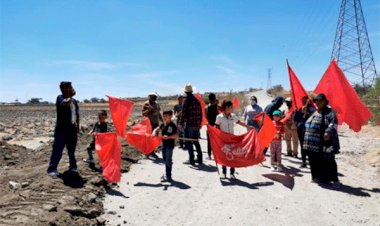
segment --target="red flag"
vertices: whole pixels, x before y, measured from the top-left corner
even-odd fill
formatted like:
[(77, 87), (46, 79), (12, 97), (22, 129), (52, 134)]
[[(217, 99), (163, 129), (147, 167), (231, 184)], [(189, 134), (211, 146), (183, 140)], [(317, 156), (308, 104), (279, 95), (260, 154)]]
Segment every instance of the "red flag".
[(307, 96), (308, 96), (309, 100), (310, 103), (314, 106), (312, 99), (311, 99), (302, 85), (298, 78), (293, 71), (287, 62), (289, 76), (290, 84), (292, 99), (292, 105), (296, 107), (296, 110), (303, 108), (302, 97)]
[(338, 66), (334, 59), (332, 60), (328, 68), (321, 79), (314, 92), (318, 94), (322, 93), (325, 94), (329, 102), (329, 105), (338, 113), (339, 125), (343, 122), (347, 123), (353, 131), (358, 132), (361, 130), (361, 126), (365, 124), (372, 115), (368, 108), (362, 103), (359, 97), (353, 88), (350, 84), (342, 71)]
[(226, 133), (214, 127), (207, 125), (214, 157), (215, 161), (219, 164), (224, 166), (235, 167), (245, 167), (257, 164), (262, 162), (265, 160), (256, 131), (253, 129), (248, 132), (248, 133), (238, 136), (231, 134)]
[(239, 108), (240, 104), (238, 99), (237, 96), (234, 96), (233, 101), (233, 105), (235, 108)]
[(256, 120), (261, 127), (260, 131), (258, 133), (258, 138), (260, 142), (260, 146), (262, 147), (262, 151), (263, 150), (268, 147), (269, 147), (270, 144), (277, 132), (277, 131), (271, 119), (264, 113), (260, 113), (260, 114), (256, 116)]
[(151, 124), (148, 118), (144, 118), (141, 122), (136, 125), (131, 127), (131, 129), (127, 134), (125, 138), (129, 144), (130, 144), (145, 154), (149, 154), (153, 151), (160, 145), (162, 141), (162, 137), (160, 136), (153, 136), (152, 133), (152, 129)]
[(112, 132), (113, 133), (98, 133), (95, 135), (96, 139), (96, 151), (99, 157), (101, 165), (103, 169), (102, 174), (105, 179), (110, 183), (119, 182), (121, 175), (120, 165), (121, 159), (121, 146), (120, 142), (116, 133)]
[(117, 133), (120, 136), (125, 137), (126, 133), (126, 125), (134, 105), (135, 104), (131, 101), (127, 100), (123, 100), (118, 98), (107, 96), (109, 99), (109, 106), (111, 114), (112, 119)]
[(197, 93), (198, 94), (193, 95), (197, 98), (201, 105), (202, 113), (202, 119), (201, 126), (205, 125), (209, 124), (208, 123), (205, 111), (206, 106), (205, 102), (204, 102), (201, 94)]
[(294, 112), (294, 108), (296, 107), (292, 106), (286, 114), (284, 118), (282, 119), (281, 120), (282, 123), (286, 123), (285, 122), (290, 119)]

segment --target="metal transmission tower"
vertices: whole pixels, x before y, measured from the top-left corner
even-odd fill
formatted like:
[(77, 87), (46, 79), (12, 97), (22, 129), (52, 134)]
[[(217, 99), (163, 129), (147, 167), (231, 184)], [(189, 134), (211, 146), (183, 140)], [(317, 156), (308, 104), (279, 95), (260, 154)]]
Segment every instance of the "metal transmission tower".
[(356, 85), (360, 84), (364, 88), (373, 85), (377, 74), (370, 44), (360, 0), (342, 0), (333, 49), (331, 59), (335, 58), (338, 64), (351, 82)]

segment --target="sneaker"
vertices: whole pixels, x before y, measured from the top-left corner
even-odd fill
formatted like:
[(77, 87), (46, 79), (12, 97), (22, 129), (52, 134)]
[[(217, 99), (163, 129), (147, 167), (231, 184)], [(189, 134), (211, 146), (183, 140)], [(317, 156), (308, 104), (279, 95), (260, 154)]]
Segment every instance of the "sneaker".
[(276, 167), (273, 166), (269, 169), (271, 169), (271, 171), (275, 172), (276, 171)]
[(60, 174), (57, 170), (53, 170), (55, 171), (48, 172), (49, 175), (53, 177), (57, 177), (61, 175)]
[(233, 180), (237, 179), (236, 178), (234, 174), (231, 174), (231, 179)]
[(222, 179), (227, 179), (227, 175), (225, 174), (224, 173)]
[(293, 157), (298, 159), (298, 154), (294, 154)]
[(276, 169), (277, 172), (281, 172), (283, 170), (282, 166), (279, 165)]
[(83, 159), (83, 163), (84, 162), (88, 164), (94, 163), (95, 162), (91, 159)]
[(292, 154), (293, 153), (289, 152), (288, 151), (287, 156), (292, 156)]

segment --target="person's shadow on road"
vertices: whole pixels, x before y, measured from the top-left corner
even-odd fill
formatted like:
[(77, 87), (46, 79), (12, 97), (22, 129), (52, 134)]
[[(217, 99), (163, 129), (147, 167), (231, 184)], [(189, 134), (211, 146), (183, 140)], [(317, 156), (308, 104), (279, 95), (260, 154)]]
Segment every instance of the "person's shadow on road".
[(81, 177), (78, 173), (74, 173), (69, 171), (65, 171), (60, 177), (63, 181), (63, 183), (67, 186), (74, 188), (82, 188), (86, 182), (86, 180)]
[(195, 169), (200, 171), (211, 172), (215, 172), (217, 171), (217, 167), (215, 166), (203, 164), (195, 166), (190, 166), (190, 168)]
[(106, 190), (107, 194), (113, 196), (117, 196), (125, 198), (129, 198), (129, 197), (124, 195), (124, 194), (117, 190), (112, 189), (114, 188), (110, 188)]
[(273, 182), (265, 182), (249, 183), (245, 181), (239, 180), (241, 179), (236, 178), (231, 180), (221, 179), (220, 181), (223, 187), (224, 186), (240, 186), (245, 187), (249, 189), (259, 189), (259, 187), (266, 186), (270, 186), (274, 184)]
[(165, 189), (163, 190), (167, 190), (170, 187), (174, 187), (178, 188), (182, 190), (186, 190), (191, 188), (190, 186), (182, 182), (178, 181), (172, 180), (172, 182), (166, 182), (154, 184), (151, 183), (139, 182), (135, 184), (134, 185), (134, 186), (139, 187), (146, 187), (161, 188), (161, 187)]
[(378, 188), (369, 189), (360, 187), (355, 188), (348, 185), (341, 184), (339, 187), (334, 187), (333, 185), (324, 183), (320, 183), (319, 186), (326, 189), (336, 191), (343, 192), (352, 195), (363, 197), (371, 197), (370, 193), (367, 192), (380, 193), (380, 189)]

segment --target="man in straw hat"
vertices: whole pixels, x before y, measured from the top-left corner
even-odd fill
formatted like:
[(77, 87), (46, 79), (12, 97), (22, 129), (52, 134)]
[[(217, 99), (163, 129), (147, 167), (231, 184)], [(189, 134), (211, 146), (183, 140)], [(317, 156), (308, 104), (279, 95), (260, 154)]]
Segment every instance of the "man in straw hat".
[[(186, 98), (183, 104), (183, 108), (178, 122), (179, 130), (184, 130), (184, 134), (185, 138), (199, 139), (200, 135), (200, 131), (202, 119), (202, 110), (200, 102), (196, 98), (193, 94), (193, 86), (189, 83), (184, 86), (184, 91)], [(201, 147), (198, 141), (185, 141), (185, 147), (189, 153), (189, 161), (188, 163), (194, 166), (195, 165), (193, 144), (195, 145), (197, 153), (197, 162), (200, 166), (202, 163), (202, 154)]]

